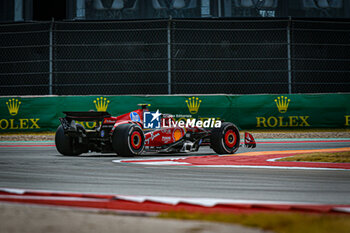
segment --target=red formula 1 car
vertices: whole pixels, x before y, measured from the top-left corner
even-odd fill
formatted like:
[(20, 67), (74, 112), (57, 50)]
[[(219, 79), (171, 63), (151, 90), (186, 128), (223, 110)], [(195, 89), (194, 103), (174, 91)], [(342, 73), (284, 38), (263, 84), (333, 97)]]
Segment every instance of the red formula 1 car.
[[(56, 148), (60, 154), (70, 156), (75, 156), (89, 152), (116, 153), (120, 156), (131, 156), (140, 155), (143, 151), (160, 152), (193, 152), (198, 150), (201, 145), (208, 144), (217, 154), (231, 154), (236, 152), (240, 145), (240, 134), (238, 128), (233, 124), (229, 122), (222, 122), (220, 127), (216, 128), (186, 127), (182, 127), (175, 125), (164, 125), (164, 122), (174, 122), (173, 118), (169, 115), (163, 114), (159, 116), (162, 120), (161, 127), (154, 129), (145, 129), (143, 124), (144, 112), (149, 112), (146, 104), (142, 104), (140, 109), (115, 117), (111, 116), (108, 112), (63, 112), (67, 115), (60, 119), (61, 124), (56, 131), (55, 140)], [(255, 140), (251, 134), (245, 132), (245, 140), (244, 144), (248, 147), (253, 148), (256, 146)], [(85, 129), (81, 124), (78, 124), (74, 121), (79, 121), (96, 122), (96, 127), (92, 130)]]

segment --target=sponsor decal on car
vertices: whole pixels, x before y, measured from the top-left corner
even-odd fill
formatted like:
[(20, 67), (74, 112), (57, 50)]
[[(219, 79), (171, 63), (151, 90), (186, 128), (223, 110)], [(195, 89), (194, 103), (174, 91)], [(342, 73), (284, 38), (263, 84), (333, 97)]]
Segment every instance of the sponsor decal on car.
[(179, 128), (175, 130), (173, 134), (174, 141), (178, 141), (179, 140), (183, 137), (185, 133), (183, 129)]
[(171, 130), (169, 129), (163, 129), (162, 128), (161, 133), (166, 134), (170, 134), (171, 132)]
[(160, 134), (159, 132), (155, 133), (156, 132), (150, 132), (149, 135), (148, 133), (146, 137), (148, 138), (145, 138), (145, 144), (149, 144), (150, 142), (151, 141), (152, 141), (160, 135)]
[(105, 119), (103, 123), (106, 124), (113, 124), (117, 121), (106, 119)]
[(162, 142), (167, 143), (173, 139), (169, 136), (162, 136)]
[(137, 122), (141, 122), (141, 120), (139, 114), (136, 112), (131, 112), (130, 115), (130, 119), (133, 121)]

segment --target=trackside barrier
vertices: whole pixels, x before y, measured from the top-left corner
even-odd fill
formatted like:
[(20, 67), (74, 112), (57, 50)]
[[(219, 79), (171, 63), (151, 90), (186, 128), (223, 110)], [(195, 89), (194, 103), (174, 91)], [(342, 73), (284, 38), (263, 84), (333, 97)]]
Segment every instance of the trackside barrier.
[[(172, 113), (177, 120), (187, 118), (200, 118), (204, 119), (213, 118), (234, 122), (240, 129), (280, 129), (303, 128), (322, 128), (326, 127), (343, 128), (350, 126), (350, 94), (292, 94), (290, 95), (216, 95), (194, 96), (57, 96), (35, 97), (0, 97), (0, 132), (6, 132), (55, 131), (59, 124), (58, 118), (64, 116), (63, 111), (107, 111), (113, 115), (119, 115), (137, 109), (139, 103), (148, 103), (152, 105), (148, 108), (152, 111), (159, 109), (161, 113)], [(85, 128), (93, 128), (96, 123), (92, 122), (83, 122)]]

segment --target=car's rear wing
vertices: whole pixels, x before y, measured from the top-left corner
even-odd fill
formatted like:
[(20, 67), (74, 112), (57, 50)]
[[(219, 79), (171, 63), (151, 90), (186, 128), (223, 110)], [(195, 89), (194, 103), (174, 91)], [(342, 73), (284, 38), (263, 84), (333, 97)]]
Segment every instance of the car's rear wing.
[(95, 112), (91, 111), (87, 112), (77, 112), (79, 111), (74, 112), (70, 111), (71, 112), (62, 112), (67, 115), (63, 118), (59, 118), (60, 121), (63, 128), (65, 132), (77, 132), (77, 128), (76, 125), (75, 120), (80, 121), (90, 122), (93, 121), (101, 121), (105, 118), (110, 117), (112, 116), (107, 112)]
[(67, 115), (66, 116), (67, 120), (71, 120), (86, 121), (100, 121), (104, 119), (104, 118), (111, 117), (111, 116), (112, 115), (107, 112), (100, 112), (88, 111), (84, 112), (80, 111), (70, 111), (68, 112), (62, 112)]

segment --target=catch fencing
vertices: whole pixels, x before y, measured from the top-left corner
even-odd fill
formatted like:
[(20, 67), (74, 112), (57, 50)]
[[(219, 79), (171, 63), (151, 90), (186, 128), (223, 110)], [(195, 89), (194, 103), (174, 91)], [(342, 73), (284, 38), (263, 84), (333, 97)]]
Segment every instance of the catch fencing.
[(350, 22), (342, 21), (321, 21), (285, 19), (225, 20), (219, 19), (177, 20), (113, 21), (82, 22), (78, 21), (10, 24), (0, 24), (0, 95), (86, 95), (97, 94), (110, 95), (133, 94), (209, 94), (217, 93), (236, 94), (322, 93), (350, 92)]

